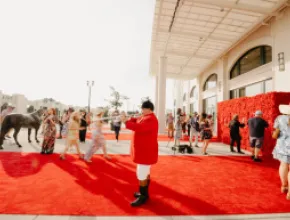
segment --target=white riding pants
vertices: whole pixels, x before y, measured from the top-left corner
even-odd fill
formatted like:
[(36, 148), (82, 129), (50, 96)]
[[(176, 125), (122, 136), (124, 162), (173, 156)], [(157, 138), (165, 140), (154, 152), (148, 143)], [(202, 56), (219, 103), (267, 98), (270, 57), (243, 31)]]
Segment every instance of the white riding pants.
[(149, 174), (150, 176), (150, 171), (151, 165), (147, 165), (137, 164), (137, 169), (136, 171), (137, 175), (137, 179), (140, 181), (146, 180), (148, 176)]
[(193, 128), (191, 128), (190, 135), (190, 143), (192, 143), (193, 136), (194, 138), (195, 136), (195, 146), (199, 145), (198, 144), (198, 135), (199, 133)]

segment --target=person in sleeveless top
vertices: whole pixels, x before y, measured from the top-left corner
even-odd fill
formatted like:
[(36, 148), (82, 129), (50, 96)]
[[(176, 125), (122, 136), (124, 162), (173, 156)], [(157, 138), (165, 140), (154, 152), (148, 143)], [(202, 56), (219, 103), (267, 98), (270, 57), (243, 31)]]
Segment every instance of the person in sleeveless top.
[(92, 139), (90, 147), (86, 153), (84, 157), (84, 160), (89, 163), (93, 162), (91, 160), (91, 159), (95, 152), (100, 148), (102, 148), (104, 154), (104, 158), (110, 160), (111, 158), (107, 153), (106, 142), (103, 134), (102, 131), (103, 122), (102, 117), (104, 113), (104, 111), (102, 108), (98, 108), (96, 111), (96, 119), (92, 129)]
[(66, 140), (66, 146), (63, 153), (60, 155), (60, 159), (64, 160), (67, 152), (70, 147), (75, 146), (78, 154), (80, 158), (83, 158), (83, 156), (80, 150), (79, 145), (79, 141), (78, 143), (79, 137), (79, 130), (84, 128), (80, 128), (80, 116), (78, 112), (74, 112), (71, 114), (70, 121), (68, 126), (68, 130)]

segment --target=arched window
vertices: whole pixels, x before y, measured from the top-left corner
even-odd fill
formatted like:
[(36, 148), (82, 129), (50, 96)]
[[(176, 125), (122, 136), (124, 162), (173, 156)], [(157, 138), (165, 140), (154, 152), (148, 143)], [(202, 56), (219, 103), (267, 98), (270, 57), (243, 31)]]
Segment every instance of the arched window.
[(250, 71), (258, 67), (268, 63), (272, 61), (272, 50), (271, 46), (260, 46), (252, 49), (248, 51), (237, 61), (233, 67), (230, 72), (230, 79), (232, 79), (240, 75)]
[(184, 93), (183, 97), (183, 101), (186, 101), (186, 93)]
[(196, 87), (194, 86), (191, 90), (190, 94), (190, 98), (193, 98), (195, 95), (196, 91)]
[(217, 74), (213, 74), (209, 76), (205, 82), (203, 89), (203, 91), (213, 88), (215, 88), (217, 85)]

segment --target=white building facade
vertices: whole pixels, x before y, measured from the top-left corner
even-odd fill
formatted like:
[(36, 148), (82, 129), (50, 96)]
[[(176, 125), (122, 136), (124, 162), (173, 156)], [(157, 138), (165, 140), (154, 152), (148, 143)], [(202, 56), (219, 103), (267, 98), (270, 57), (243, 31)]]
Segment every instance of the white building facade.
[[(206, 1), (184, 1), (175, 7), (168, 1), (157, 1), (156, 10), (159, 16), (155, 18), (153, 33), (151, 56), (151, 73), (158, 78), (161, 73), (169, 78), (175, 79), (174, 90), (174, 109), (181, 108), (187, 113), (204, 112), (211, 114), (216, 118), (218, 102), (238, 97), (251, 96), (272, 91), (281, 91), (290, 92), (290, 46), (289, 42), (290, 32), (290, 1), (284, 1), (248, 1), (239, 1), (236, 5), (226, 0)], [(158, 72), (156, 67), (159, 54), (169, 60), (166, 73)], [(156, 103), (159, 107), (161, 93), (157, 93)], [(165, 14), (175, 13), (174, 19), (170, 19)], [(164, 31), (165, 24), (169, 24), (169, 31)], [(162, 113), (165, 111), (159, 109)]]
[[(19, 113), (23, 114), (27, 113), (28, 108), (31, 106), (36, 110), (44, 107), (49, 108), (53, 108), (57, 109), (59, 114), (61, 115), (64, 110), (68, 109), (69, 106), (53, 99), (43, 98), (45, 99), (36, 100), (32, 101), (27, 99), (24, 95), (20, 94), (11, 94), (13, 95), (4, 94), (0, 89), (0, 106), (2, 106), (5, 104), (11, 104), (15, 106), (14, 113)], [(77, 111), (83, 108), (79, 106), (71, 106), (74, 107), (76, 111)]]

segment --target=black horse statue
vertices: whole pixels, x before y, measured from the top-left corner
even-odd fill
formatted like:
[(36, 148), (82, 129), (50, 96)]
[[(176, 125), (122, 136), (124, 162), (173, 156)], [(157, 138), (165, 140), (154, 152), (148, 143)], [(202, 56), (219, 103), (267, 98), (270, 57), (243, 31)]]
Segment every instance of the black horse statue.
[(19, 148), (22, 147), (19, 143), (17, 139), (18, 134), (21, 128), (28, 128), (28, 142), (31, 143), (30, 135), (31, 133), (31, 129), (35, 129), (35, 139), (38, 144), (40, 142), (37, 138), (37, 134), (41, 124), (41, 117), (44, 111), (43, 109), (40, 109), (30, 114), (21, 114), (11, 113), (13, 114), (6, 115), (2, 123), (1, 129), (0, 140), (0, 149), (3, 149), (3, 142), (5, 138), (5, 135), (11, 130), (9, 129), (14, 129), (14, 134), (13, 136), (15, 141)]

